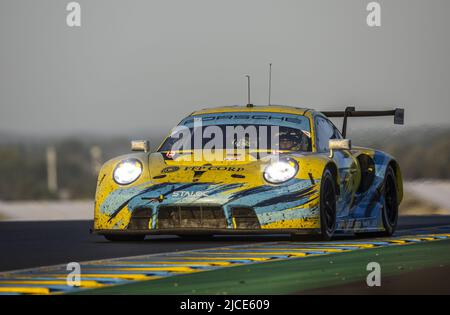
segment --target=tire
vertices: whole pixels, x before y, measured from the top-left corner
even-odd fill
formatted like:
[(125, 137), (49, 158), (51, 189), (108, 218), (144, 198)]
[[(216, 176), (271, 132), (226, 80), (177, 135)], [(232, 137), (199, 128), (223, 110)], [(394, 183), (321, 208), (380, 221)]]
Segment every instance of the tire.
[(105, 239), (112, 242), (131, 242), (142, 241), (145, 239), (145, 235), (122, 235), (114, 234), (110, 234), (108, 235), (104, 235)]
[(356, 233), (357, 236), (364, 237), (387, 237), (392, 236), (395, 231), (397, 226), (398, 216), (398, 207), (397, 184), (395, 174), (391, 166), (389, 166), (386, 172), (383, 185), (382, 194), (384, 201), (382, 212), (382, 220), (384, 231), (374, 232)]
[(336, 228), (336, 204), (337, 200), (336, 191), (336, 182), (332, 174), (329, 169), (325, 169), (325, 170), (322, 176), (320, 192), (320, 218), (321, 232), (320, 239), (324, 241), (328, 241), (332, 239)]

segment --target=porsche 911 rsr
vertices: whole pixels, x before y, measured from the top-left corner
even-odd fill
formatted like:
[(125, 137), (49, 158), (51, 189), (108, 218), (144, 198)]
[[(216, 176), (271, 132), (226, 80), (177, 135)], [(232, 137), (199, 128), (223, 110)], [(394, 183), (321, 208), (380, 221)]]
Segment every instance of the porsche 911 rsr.
[[(379, 116), (393, 115), (395, 123), (403, 123), (403, 110), (379, 111), (357, 111), (349, 107), (345, 111), (327, 112), (284, 106), (231, 106), (197, 111), (182, 120), (155, 152), (149, 152), (148, 141), (132, 141), (133, 153), (117, 157), (106, 162), (99, 173), (95, 201), (94, 231), (112, 241), (139, 240), (150, 234), (173, 234), (183, 236), (225, 234), (274, 234), (287, 233), (293, 235), (313, 234), (327, 241), (337, 233), (372, 233), (376, 235), (391, 235), (397, 226), (398, 208), (403, 195), (401, 171), (397, 161), (387, 153), (372, 149), (352, 146), (345, 136), (348, 117)], [(342, 133), (330, 122), (329, 117), (343, 117), (344, 121)], [(244, 131), (228, 136), (227, 131)], [(215, 134), (214, 147), (209, 144)], [(185, 146), (194, 142), (196, 146)]]

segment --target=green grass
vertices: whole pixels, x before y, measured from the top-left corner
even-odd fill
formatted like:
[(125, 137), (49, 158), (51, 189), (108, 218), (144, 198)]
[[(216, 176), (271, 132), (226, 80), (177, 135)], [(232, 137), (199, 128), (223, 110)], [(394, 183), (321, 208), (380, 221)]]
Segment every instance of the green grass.
[(365, 281), (367, 274), (366, 267), (368, 263), (373, 261), (381, 264), (382, 277), (431, 267), (450, 264), (450, 240), (444, 240), (403, 246), (387, 247), (322, 256), (311, 257), (225, 268), (212, 271), (202, 272), (171, 277), (150, 281), (137, 282), (128, 284), (78, 292), (82, 294), (288, 294), (310, 289), (325, 287), (358, 281)]

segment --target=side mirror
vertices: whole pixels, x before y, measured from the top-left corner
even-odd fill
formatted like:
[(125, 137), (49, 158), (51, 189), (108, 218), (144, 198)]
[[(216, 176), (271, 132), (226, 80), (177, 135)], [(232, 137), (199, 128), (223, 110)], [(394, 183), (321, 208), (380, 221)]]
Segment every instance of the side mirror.
[(139, 151), (148, 152), (150, 148), (150, 145), (148, 140), (134, 140), (132, 141), (131, 142), (131, 150), (134, 151)]
[(347, 139), (330, 139), (329, 142), (329, 147), (330, 151), (335, 150), (351, 150), (351, 140)]

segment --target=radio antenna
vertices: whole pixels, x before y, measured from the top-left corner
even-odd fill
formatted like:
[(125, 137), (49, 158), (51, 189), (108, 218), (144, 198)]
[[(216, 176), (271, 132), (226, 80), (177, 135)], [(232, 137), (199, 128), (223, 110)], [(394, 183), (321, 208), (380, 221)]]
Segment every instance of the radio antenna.
[(271, 104), (271, 81), (272, 67), (272, 63), (270, 63), (269, 66), (269, 88), (268, 103), (269, 107)]
[(247, 79), (248, 93), (248, 98), (247, 107), (253, 107), (253, 104), (251, 104), (250, 86), (250, 75), (246, 75)]

